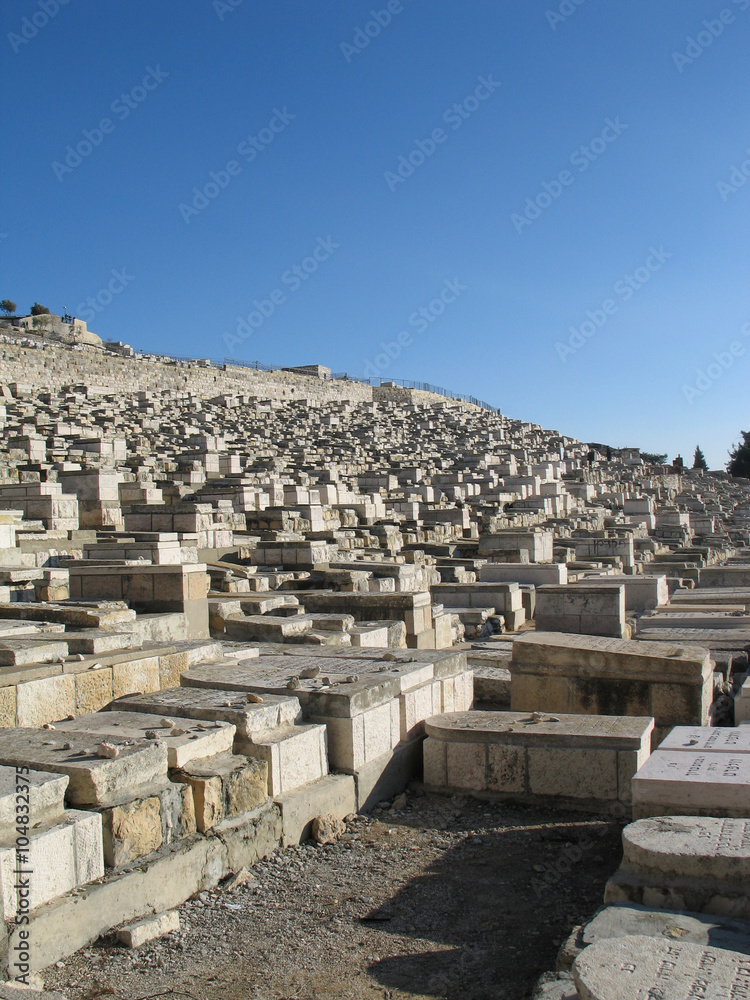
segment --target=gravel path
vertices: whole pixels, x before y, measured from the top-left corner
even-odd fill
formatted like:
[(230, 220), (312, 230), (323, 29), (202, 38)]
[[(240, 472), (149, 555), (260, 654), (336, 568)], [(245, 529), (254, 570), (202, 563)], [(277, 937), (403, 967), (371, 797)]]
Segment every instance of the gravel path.
[(340, 842), (322, 847), (307, 845), (278, 851), (253, 869), (248, 883), (230, 891), (223, 887), (186, 902), (180, 909), (181, 930), (133, 953), (106, 940), (46, 972), (46, 984), (74, 1000), (138, 1000), (163, 996), (199, 1000), (346, 1000), (447, 998), (461, 1000), (524, 1000), (541, 972), (554, 968), (556, 951), (573, 926), (589, 918), (602, 902), (604, 883), (620, 861), (620, 825), (606, 819), (412, 792), (368, 817), (352, 817)]

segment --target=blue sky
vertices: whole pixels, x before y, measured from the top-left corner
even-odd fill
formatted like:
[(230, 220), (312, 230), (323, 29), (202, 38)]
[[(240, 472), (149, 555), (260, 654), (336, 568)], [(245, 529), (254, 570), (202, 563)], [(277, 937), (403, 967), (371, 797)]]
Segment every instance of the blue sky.
[(667, 5), (637, 0), (369, 0), (98, 0), (15, 0), (0, 11), (5, 72), (0, 106), (6, 127), (0, 230), (0, 293), (27, 312), (33, 300), (83, 317), (99, 335), (147, 350), (283, 364), (322, 363), (340, 372), (420, 379), (485, 398), (509, 414), (580, 438), (691, 456), (698, 442), (712, 467), (724, 466), (727, 449), (750, 424), (745, 397), (750, 365), (749, 227), (750, 121), (747, 105), (750, 0), (685, 0)]

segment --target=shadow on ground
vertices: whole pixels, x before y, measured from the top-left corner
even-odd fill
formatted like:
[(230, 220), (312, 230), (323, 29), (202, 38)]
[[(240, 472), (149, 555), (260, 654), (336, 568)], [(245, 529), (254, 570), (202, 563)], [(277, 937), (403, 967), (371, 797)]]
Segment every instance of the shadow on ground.
[[(585, 818), (541, 824), (538, 818), (515, 819), (504, 827), (477, 836), (470, 833), (417, 878), (408, 883), (385, 904), (368, 914), (362, 921), (404, 939), (404, 953), (371, 963), (369, 973), (384, 987), (410, 995), (466, 1000), (521, 1000), (528, 995), (541, 973), (554, 968), (558, 947), (576, 925), (588, 919), (602, 903), (605, 882), (618, 865), (621, 855), (621, 823)], [(410, 937), (437, 945), (432, 950), (410, 955), (408, 945)]]

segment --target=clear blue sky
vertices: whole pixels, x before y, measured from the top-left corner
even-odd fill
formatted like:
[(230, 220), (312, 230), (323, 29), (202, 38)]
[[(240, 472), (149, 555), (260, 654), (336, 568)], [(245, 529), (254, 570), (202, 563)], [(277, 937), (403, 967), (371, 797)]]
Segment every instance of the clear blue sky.
[(509, 414), (585, 439), (691, 456), (700, 442), (712, 467), (723, 465), (728, 447), (750, 423), (745, 393), (750, 369), (749, 187), (741, 165), (750, 158), (750, 117), (747, 106), (750, 0), (652, 2), (645, 0), (390, 0), (248, 0), (67, 0), (13, 0), (2, 8), (4, 150), (0, 296), (14, 299), (24, 313), (36, 299), (58, 313), (66, 306), (101, 336), (155, 351), (286, 364), (323, 363), (338, 371), (420, 379), (485, 398)]

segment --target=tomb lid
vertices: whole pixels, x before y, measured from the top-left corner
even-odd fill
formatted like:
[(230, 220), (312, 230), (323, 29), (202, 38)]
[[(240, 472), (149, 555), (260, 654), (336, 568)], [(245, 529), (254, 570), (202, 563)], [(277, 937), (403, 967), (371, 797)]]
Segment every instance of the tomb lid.
[(545, 713), (478, 711), (445, 713), (428, 718), (425, 723), (425, 731), (428, 736), (448, 742), (488, 743), (529, 746), (546, 746), (627, 749), (637, 750), (649, 743), (654, 724), (653, 718), (641, 717), (549, 714)]
[(575, 984), (582, 1000), (685, 1000), (699, 996), (704, 1000), (739, 1000), (750, 995), (750, 957), (741, 953), (679, 941), (637, 935), (606, 940), (589, 946), (577, 958), (573, 966)]

